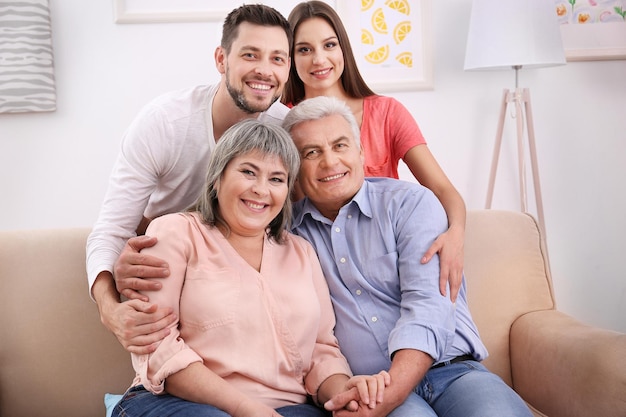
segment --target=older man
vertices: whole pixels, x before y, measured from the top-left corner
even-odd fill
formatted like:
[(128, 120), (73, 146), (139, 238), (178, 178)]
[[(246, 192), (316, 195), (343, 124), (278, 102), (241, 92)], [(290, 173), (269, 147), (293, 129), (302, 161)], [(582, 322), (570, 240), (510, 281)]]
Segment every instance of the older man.
[[(420, 258), (437, 236), (447, 229), (447, 218), (442, 206), (431, 191), (419, 185), (392, 179), (365, 179), (358, 127), (350, 109), (335, 98), (318, 97), (300, 103), (289, 112), (283, 125), (290, 133), (301, 155), (301, 165), (298, 181), (306, 197), (295, 206), (294, 231), (311, 242), (316, 249), (329, 286), (337, 320), (336, 335), (353, 371), (358, 374), (371, 374), (387, 369), (391, 376), (391, 385), (385, 389), (383, 404), (373, 410), (362, 408), (358, 415), (403, 417), (407, 416), (495, 417), (532, 415), (520, 397), (499, 378), (479, 363), (488, 355), (468, 309), (464, 281), (455, 304), (439, 293), (439, 265), (437, 261), (421, 264)], [(326, 406), (337, 411), (337, 416), (349, 415), (339, 397)]]

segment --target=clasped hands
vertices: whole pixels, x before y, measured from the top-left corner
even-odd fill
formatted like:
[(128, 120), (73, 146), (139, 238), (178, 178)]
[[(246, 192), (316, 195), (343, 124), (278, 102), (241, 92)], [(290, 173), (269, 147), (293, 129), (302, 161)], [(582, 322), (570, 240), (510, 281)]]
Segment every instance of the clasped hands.
[(383, 402), (385, 388), (391, 384), (391, 378), (388, 372), (383, 370), (374, 375), (360, 375), (351, 377), (346, 383), (343, 390), (324, 403), (324, 408), (329, 411), (333, 411), (333, 416), (337, 417), (348, 416), (371, 416), (370, 412)]

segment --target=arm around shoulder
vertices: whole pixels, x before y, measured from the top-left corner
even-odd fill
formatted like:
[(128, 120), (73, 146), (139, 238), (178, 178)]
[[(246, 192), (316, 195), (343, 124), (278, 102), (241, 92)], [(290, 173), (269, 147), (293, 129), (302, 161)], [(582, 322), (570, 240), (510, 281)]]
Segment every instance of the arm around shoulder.
[(436, 252), (440, 254), (440, 292), (446, 296), (446, 286), (450, 285), (450, 295), (452, 302), (456, 300), (461, 284), (463, 274), (465, 229), (466, 219), (466, 206), (461, 196), (442, 170), (426, 145), (412, 147), (405, 156), (405, 161), (415, 177), (420, 183), (431, 190), (436, 196), (445, 210), (448, 220), (448, 230), (439, 237), (423, 256), (422, 263), (429, 262)]
[(103, 271), (97, 277), (92, 288), (93, 297), (97, 304), (102, 324), (113, 333), (124, 348), (133, 353), (143, 354), (153, 352), (159, 342), (170, 333), (168, 326), (176, 320), (176, 316), (171, 308), (160, 308), (155, 304), (139, 300), (131, 300), (120, 303), (120, 297), (116, 289), (112, 274), (107, 271)]

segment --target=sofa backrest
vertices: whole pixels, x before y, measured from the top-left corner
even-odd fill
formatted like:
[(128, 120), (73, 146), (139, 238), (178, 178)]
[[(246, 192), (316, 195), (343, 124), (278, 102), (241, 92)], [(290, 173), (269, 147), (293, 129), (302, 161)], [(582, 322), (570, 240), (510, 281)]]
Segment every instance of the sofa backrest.
[(549, 267), (544, 238), (536, 221), (530, 215), (518, 212), (491, 210), (468, 211), (466, 226), (465, 257), (465, 274), (468, 290), (468, 301), (472, 315), (490, 355), (484, 362), (485, 366), (497, 374), (512, 387), (512, 381), (510, 363), (509, 339), (510, 327), (517, 318), (531, 311), (554, 309), (555, 305)]
[[(89, 229), (63, 229), (59, 230), (0, 231), (0, 327), (2, 334), (0, 345), (0, 416), (29, 416), (104, 417), (103, 396), (105, 392), (122, 393), (131, 383), (134, 375), (129, 355), (100, 322), (96, 304), (88, 296), (85, 268), (85, 244)], [(522, 213), (480, 210), (468, 212), (465, 251), (465, 267), (471, 311), (491, 356), (484, 363), (511, 385), (509, 358), (509, 328), (516, 318), (530, 311), (555, 308), (543, 239), (533, 218)]]
[(96, 304), (89, 298), (85, 269), (85, 244), (89, 229), (66, 229), (62, 230), (0, 231), (0, 327), (2, 334), (0, 345), (0, 416), (25, 416), (104, 417), (103, 397), (105, 392), (123, 393), (131, 383), (134, 374), (130, 361), (130, 356), (100, 322)]

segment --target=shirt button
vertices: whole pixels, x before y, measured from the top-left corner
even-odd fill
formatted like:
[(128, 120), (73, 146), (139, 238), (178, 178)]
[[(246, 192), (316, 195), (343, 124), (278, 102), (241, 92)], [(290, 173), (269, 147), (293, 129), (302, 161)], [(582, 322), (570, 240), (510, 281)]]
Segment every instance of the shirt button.
[(338, 234), (341, 230), (339, 227), (336, 227), (335, 230)]
[(346, 259), (345, 258), (341, 258), (340, 261), (341, 263), (345, 263), (346, 261)]
[(350, 215), (349, 213), (347, 216), (348, 219), (351, 219), (352, 217), (351, 213)]
[(375, 316), (371, 318), (372, 322), (377, 322), (377, 320), (378, 320), (376, 316)]
[(359, 289), (357, 290), (356, 291), (356, 295), (361, 295), (362, 293), (363, 292)]

